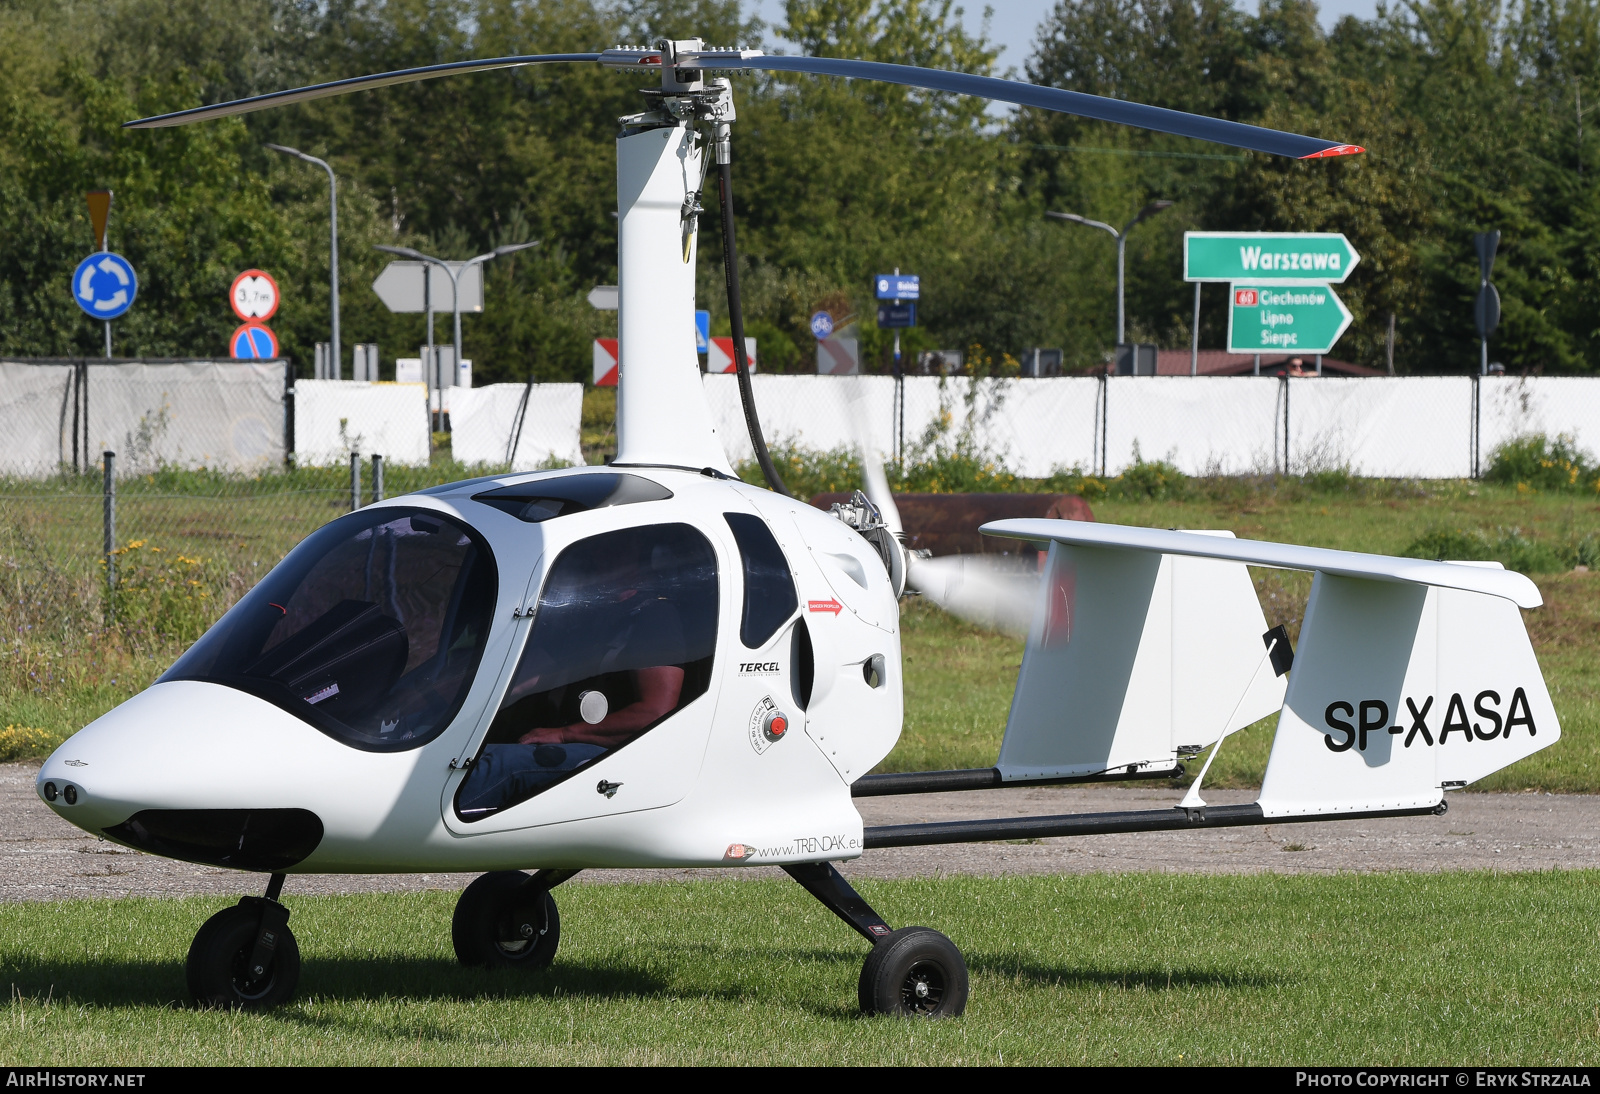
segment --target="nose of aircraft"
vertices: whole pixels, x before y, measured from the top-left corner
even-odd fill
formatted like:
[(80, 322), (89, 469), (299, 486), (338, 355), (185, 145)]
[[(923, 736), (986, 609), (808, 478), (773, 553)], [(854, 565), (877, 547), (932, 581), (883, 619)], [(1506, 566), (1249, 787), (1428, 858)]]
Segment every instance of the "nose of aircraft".
[(375, 754), (348, 748), (270, 702), (228, 687), (193, 680), (157, 683), (85, 727), (56, 750), (43, 765), (35, 782), (38, 795), (62, 818), (83, 829), (171, 857), (256, 869), (281, 869), (308, 856), (331, 830), (358, 840), (386, 816), (415, 763), (415, 753)]

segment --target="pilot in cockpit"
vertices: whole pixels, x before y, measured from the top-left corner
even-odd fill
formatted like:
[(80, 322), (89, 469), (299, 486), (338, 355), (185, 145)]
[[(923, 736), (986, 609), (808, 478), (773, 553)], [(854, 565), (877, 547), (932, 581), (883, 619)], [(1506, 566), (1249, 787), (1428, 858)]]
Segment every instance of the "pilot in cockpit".
[(671, 552), (640, 544), (611, 556), (561, 560), (545, 585), (534, 627), (483, 748), (457, 801), (463, 816), (524, 799), (640, 735), (682, 705), (688, 653)]

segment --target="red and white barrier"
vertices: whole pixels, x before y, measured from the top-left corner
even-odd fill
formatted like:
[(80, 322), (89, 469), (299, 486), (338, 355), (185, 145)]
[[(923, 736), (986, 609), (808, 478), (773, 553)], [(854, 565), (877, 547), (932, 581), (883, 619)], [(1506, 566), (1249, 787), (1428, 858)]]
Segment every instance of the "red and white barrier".
[[(731, 374), (737, 372), (734, 354), (734, 345), (732, 337), (712, 337), (710, 343), (707, 358), (707, 372), (713, 374)], [(745, 341), (747, 357), (751, 373), (757, 370), (757, 356), (756, 339), (747, 337)]]
[(608, 386), (615, 387), (618, 381), (619, 355), (619, 340), (614, 338), (600, 338), (593, 341), (593, 382), (596, 387)]

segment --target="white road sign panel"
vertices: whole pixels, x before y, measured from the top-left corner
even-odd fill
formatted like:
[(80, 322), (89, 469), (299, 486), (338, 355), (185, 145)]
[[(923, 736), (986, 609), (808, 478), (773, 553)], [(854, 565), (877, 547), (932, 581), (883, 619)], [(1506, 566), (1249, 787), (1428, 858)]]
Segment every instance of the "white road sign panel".
[[(432, 309), (435, 313), (452, 313), (452, 280), (444, 271), (430, 263), (411, 261), (396, 261), (388, 264), (373, 284), (373, 289), (388, 309), (396, 313), (420, 313), (425, 311), (425, 288), (430, 289)], [(459, 275), (460, 309), (463, 313), (482, 313), (483, 306), (482, 263), (465, 268)], [(450, 263), (453, 268), (461, 271), (463, 263)], [(425, 270), (429, 284), (425, 286)]]

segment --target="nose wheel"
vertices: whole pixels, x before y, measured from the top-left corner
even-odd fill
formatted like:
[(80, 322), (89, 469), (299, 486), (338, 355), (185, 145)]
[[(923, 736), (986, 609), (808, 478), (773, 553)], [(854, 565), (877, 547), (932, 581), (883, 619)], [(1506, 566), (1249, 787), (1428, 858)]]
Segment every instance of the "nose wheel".
[(551, 965), (559, 945), (560, 923), (558, 909), (549, 889), (573, 876), (577, 871), (543, 871), (530, 875), (517, 871), (501, 871), (485, 874), (474, 880), (459, 897), (452, 921), (452, 945), (462, 965), (492, 968), (540, 969)]
[(273, 874), (266, 897), (245, 897), (236, 905), (216, 913), (204, 923), (191, 944), (186, 963), (186, 982), (191, 999), (200, 1007), (225, 1009), (270, 1009), (289, 1001), (297, 987), (301, 964), (296, 940), (287, 925), (289, 910), (277, 901), (284, 875)]

